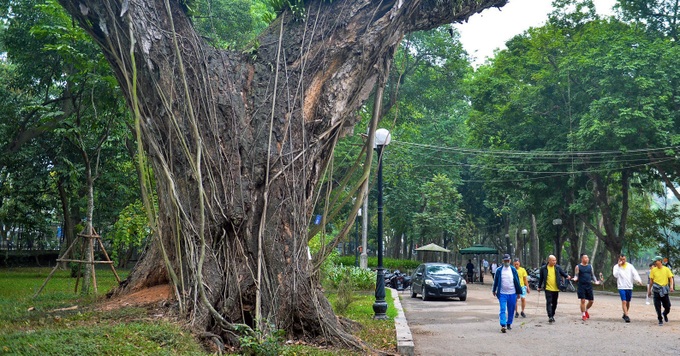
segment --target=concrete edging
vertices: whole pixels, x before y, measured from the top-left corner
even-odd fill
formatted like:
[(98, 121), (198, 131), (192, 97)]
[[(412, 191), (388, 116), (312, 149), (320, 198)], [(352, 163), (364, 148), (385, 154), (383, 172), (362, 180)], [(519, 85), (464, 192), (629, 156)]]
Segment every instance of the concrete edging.
[(396, 289), (390, 288), (391, 294), (394, 300), (394, 305), (398, 315), (394, 319), (396, 332), (397, 346), (397, 352), (401, 355), (414, 356), (414, 345), (413, 338), (404, 313), (399, 297), (399, 293)]

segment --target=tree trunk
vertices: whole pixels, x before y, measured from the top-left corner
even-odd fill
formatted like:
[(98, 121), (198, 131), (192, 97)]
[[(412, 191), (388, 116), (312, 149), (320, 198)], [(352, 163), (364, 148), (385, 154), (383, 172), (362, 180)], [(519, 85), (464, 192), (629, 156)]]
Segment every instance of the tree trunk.
[[(611, 263), (616, 264), (619, 253), (621, 253), (625, 236), (628, 216), (629, 204), (630, 172), (625, 170), (620, 173), (620, 185), (621, 193), (618, 201), (611, 196), (609, 192), (611, 188), (607, 178), (596, 174), (590, 174), (593, 183), (593, 189), (594, 201), (601, 214), (601, 223), (599, 228), (590, 223), (587, 218), (581, 217), (581, 219), (586, 225), (604, 244), (609, 254)], [(611, 208), (619, 203), (619, 212), (617, 217), (615, 211)]]
[[(62, 238), (59, 255), (61, 256), (65, 253), (67, 248), (74, 242), (75, 236), (75, 227), (78, 222), (78, 218), (79, 214), (76, 205), (72, 206), (66, 186), (68, 178), (64, 175), (60, 175), (57, 181), (57, 186), (61, 204), (63, 217)], [(68, 262), (60, 262), (60, 268), (64, 269), (68, 267)], [(76, 252), (78, 248), (74, 246), (71, 251), (71, 257), (75, 256)]]
[(178, 1), (59, 0), (68, 12), (100, 44), (138, 121), (137, 129), (157, 178), (159, 212), (155, 227), (156, 237), (117, 294), (123, 294), (162, 283), (173, 283), (180, 310), (199, 328), (210, 328), (226, 337), (236, 330), (233, 324), (246, 324), (268, 333), (270, 325), (293, 336), (321, 337), (329, 342), (359, 344), (342, 330), (319, 286), (314, 265), (307, 258), (307, 228), (315, 202), (314, 193), (340, 136), (348, 133), (358, 120), (356, 113), (385, 72), (403, 34), (462, 20), (486, 8), (504, 5), (508, 0), (388, 1), (308, 1), (304, 21), (284, 11), (259, 38), (259, 47), (252, 53), (219, 51), (205, 44), (195, 32)]
[(531, 236), (531, 250), (530, 248), (532, 259), (532, 267), (540, 267), (542, 264), (542, 260), (543, 260), (539, 243), (540, 243), (537, 227), (537, 222), (535, 214), (531, 214), (531, 228), (530, 232)]

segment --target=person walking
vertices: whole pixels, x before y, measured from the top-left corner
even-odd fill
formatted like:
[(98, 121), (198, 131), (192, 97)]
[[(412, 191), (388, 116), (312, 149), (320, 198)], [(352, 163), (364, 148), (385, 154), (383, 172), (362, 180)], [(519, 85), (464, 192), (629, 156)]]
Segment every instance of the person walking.
[(492, 279), (496, 278), (494, 277), (495, 275), (495, 271), (497, 270), (498, 266), (496, 262), (494, 262), (496, 261), (492, 262), (491, 267), (490, 266), (491, 270)]
[[(648, 297), (653, 293), (654, 304), (657, 315), (659, 326), (662, 326), (664, 321), (668, 323), (668, 315), (670, 311), (671, 305), (668, 293), (670, 292), (674, 292), (674, 276), (670, 269), (662, 264), (662, 257), (657, 255), (654, 259), (654, 265), (651, 270), (649, 277), (650, 279), (651, 289), (648, 293)], [(663, 314), (661, 310), (662, 303), (664, 308)]]
[(485, 259), (482, 260), (483, 269), (484, 269), (483, 273), (486, 274), (489, 270), (489, 262)]
[(626, 323), (630, 322), (629, 314), (630, 302), (632, 297), (633, 283), (635, 282), (639, 285), (643, 285), (639, 274), (635, 267), (626, 261), (626, 257), (624, 254), (620, 254), (617, 264), (613, 266), (612, 274), (617, 280), (617, 288), (621, 298), (623, 314), (622, 318)]
[(585, 321), (590, 318), (588, 311), (592, 306), (594, 302), (594, 295), (592, 285), (594, 284), (598, 285), (600, 284), (595, 275), (592, 265), (589, 264), (589, 258), (587, 254), (581, 254), (581, 263), (575, 267), (574, 278), (578, 283), (577, 295), (580, 300), (580, 308), (582, 315), (582, 320)]
[(670, 269), (672, 273), (672, 271), (673, 267), (671, 263), (669, 262), (668, 258), (664, 257), (663, 260), (662, 264)]
[(539, 293), (542, 289), (545, 290), (546, 308), (547, 314), (549, 318), (549, 323), (555, 322), (554, 316), (557, 306), (561, 282), (560, 276), (561, 277), (571, 280), (571, 277), (560, 267), (562, 266), (556, 264), (556, 257), (553, 255), (548, 256), (547, 264), (542, 265), (540, 269), (538, 289)]
[(497, 268), (493, 285), (492, 290), (493, 295), (499, 299), (500, 310), (499, 317), (502, 333), (512, 329), (513, 318), (515, 310), (518, 295), (521, 294), (521, 289), (517, 270), (511, 264), (511, 258), (509, 254), (503, 255), (503, 266)]
[(467, 265), (466, 264), (467, 274), (468, 279), (467, 282), (469, 283), (473, 283), (474, 281), (474, 265), (471, 260), (472, 259), (469, 259)]
[(526, 295), (531, 292), (528, 287), (528, 274), (525, 268), (521, 267), (521, 264), (519, 258), (515, 258), (514, 262), (514, 266), (517, 271), (521, 288), (521, 292), (517, 301), (518, 304), (521, 304), (521, 312), (517, 312), (519, 308), (516, 308), (515, 317), (519, 317), (521, 315), (524, 319), (526, 316), (525, 312), (526, 302)]

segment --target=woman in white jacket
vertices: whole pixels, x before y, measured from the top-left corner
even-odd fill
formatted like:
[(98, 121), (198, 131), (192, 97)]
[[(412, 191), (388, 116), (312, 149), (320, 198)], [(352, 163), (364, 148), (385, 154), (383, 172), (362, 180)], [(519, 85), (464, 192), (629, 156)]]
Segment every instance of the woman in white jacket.
[(632, 297), (633, 283), (636, 282), (640, 285), (642, 285), (642, 281), (638, 272), (632, 264), (626, 262), (626, 257), (624, 254), (620, 254), (617, 264), (613, 266), (613, 275), (617, 280), (617, 288), (618, 288), (622, 303), (623, 316), (622, 317), (625, 322), (629, 324), (630, 320), (628, 314), (630, 305), (630, 301)]

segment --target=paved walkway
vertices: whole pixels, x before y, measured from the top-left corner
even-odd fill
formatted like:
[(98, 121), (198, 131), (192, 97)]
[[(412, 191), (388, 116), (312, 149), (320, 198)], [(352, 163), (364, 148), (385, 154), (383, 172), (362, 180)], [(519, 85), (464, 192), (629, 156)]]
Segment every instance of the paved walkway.
[(618, 294), (596, 291), (595, 303), (590, 313), (592, 319), (582, 322), (576, 293), (560, 292), (555, 324), (549, 324), (546, 316), (544, 294), (533, 291), (528, 297), (526, 310), (527, 318), (520, 318), (513, 323), (513, 330), (501, 335), (498, 319), (498, 303), (491, 293), (491, 284), (469, 284), (467, 302), (462, 302), (454, 299), (423, 302), (420, 298), (412, 299), (408, 291), (398, 292), (408, 325), (413, 338), (415, 355), (503, 355), (519, 353), (525, 355), (571, 355), (579, 353), (587, 353), (601, 355), (630, 355), (651, 354), (680, 355), (680, 293), (676, 292), (672, 298), (673, 307), (669, 317), (670, 321), (662, 327), (658, 326), (653, 305), (645, 305), (644, 293), (635, 293), (630, 312), (631, 323), (626, 323), (622, 320), (621, 303)]

